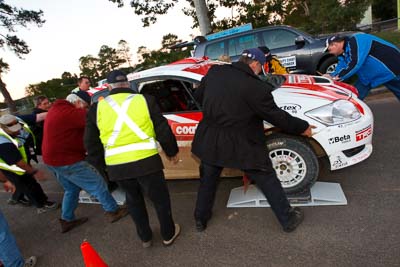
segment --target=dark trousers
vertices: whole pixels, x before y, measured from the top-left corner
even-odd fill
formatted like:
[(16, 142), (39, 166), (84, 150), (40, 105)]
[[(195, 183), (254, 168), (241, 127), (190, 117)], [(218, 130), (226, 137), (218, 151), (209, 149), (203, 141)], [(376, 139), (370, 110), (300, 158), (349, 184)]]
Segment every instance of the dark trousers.
[[(248, 177), (255, 182), (258, 188), (260, 189), (267, 199), (280, 224), (284, 227), (288, 224), (288, 213), (291, 207), (281, 185), (281, 184), (276, 175), (275, 171), (249, 170), (243, 170)], [(207, 222), (211, 217), (219, 178), (222, 171), (223, 167), (216, 166), (201, 162), (200, 169), (200, 182), (194, 216), (197, 221)]]
[(170, 240), (175, 233), (175, 227), (171, 211), (170, 198), (163, 171), (159, 171), (151, 174), (126, 180), (116, 181), (119, 185), (126, 193), (126, 201), (128, 208), (128, 210), (136, 226), (137, 233), (142, 241), (146, 242), (152, 239), (152, 231), (149, 224), (149, 220), (144, 198), (143, 194), (147, 195), (153, 204), (157, 214), (160, 225), (161, 236), (162, 236), (164, 240)]
[(32, 175), (25, 174), (19, 175), (6, 171), (8, 172), (3, 172), (9, 180), (13, 183), (22, 196), (25, 194), (32, 203), (32, 204), (38, 208), (43, 207), (48, 198), (44, 192), (41, 186)]

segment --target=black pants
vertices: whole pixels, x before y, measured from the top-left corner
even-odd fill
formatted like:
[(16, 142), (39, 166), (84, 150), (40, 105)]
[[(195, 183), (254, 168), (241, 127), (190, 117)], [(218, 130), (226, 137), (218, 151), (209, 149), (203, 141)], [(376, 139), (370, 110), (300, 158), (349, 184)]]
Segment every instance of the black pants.
[[(248, 177), (255, 182), (258, 188), (263, 192), (280, 223), (283, 227), (287, 226), (288, 220), (288, 213), (291, 207), (281, 185), (280, 181), (278, 179), (274, 170), (269, 171), (253, 170), (243, 170)], [(219, 178), (222, 171), (223, 167), (216, 166), (201, 162), (200, 169), (200, 182), (194, 216), (197, 221), (207, 222), (211, 217)]]
[(126, 201), (128, 208), (128, 210), (136, 226), (137, 233), (142, 241), (146, 242), (152, 239), (152, 231), (150, 227), (148, 215), (143, 194), (147, 195), (152, 202), (156, 211), (160, 225), (161, 234), (164, 240), (170, 240), (175, 233), (175, 227), (171, 211), (170, 198), (163, 171), (162, 170), (151, 174), (126, 180), (116, 181), (119, 185), (126, 193)]
[(20, 196), (25, 194), (32, 203), (32, 204), (38, 208), (43, 207), (48, 198), (44, 192), (41, 186), (32, 175), (24, 174), (18, 175), (8, 171), (4, 173), (9, 180), (13, 183), (20, 194)]

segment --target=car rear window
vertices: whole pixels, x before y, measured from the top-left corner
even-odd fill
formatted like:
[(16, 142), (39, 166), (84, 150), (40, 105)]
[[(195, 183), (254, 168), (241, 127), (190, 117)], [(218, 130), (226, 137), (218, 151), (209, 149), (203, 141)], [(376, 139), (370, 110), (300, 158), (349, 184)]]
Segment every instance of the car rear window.
[(205, 55), (210, 58), (212, 59), (216, 59), (222, 55), (226, 54), (225, 53), (225, 45), (224, 41), (220, 41), (220, 42), (213, 43), (207, 46), (206, 48)]

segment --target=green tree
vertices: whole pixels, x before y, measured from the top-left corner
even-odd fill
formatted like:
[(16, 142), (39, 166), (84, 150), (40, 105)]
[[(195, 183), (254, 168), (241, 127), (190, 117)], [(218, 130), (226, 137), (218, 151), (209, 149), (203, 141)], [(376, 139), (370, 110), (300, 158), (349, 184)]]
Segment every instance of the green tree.
[(146, 69), (149, 68), (167, 64), (189, 56), (190, 54), (189, 50), (185, 49), (177, 49), (171, 50), (169, 47), (175, 44), (182, 42), (176, 35), (172, 34), (168, 34), (163, 36), (161, 43), (161, 48), (157, 50), (150, 50), (143, 46), (139, 47), (138, 50), (139, 64), (136, 65), (136, 70)]
[[(29, 23), (40, 27), (46, 21), (42, 19), (43, 11), (39, 10), (40, 11), (27, 10), (6, 4), (4, 0), (0, 0), (0, 48), (6, 47), (17, 56), (22, 59), (24, 55), (30, 52), (29, 48), (26, 42), (18, 37), (15, 33), (19, 27), (26, 28)], [(2, 75), (9, 70), (9, 65), (0, 57), (0, 90), (8, 107), (9, 107), (11, 112), (16, 112), (16, 106), (5, 84), (2, 79)]]
[(284, 22), (285, 24), (294, 25), (310, 33), (316, 34), (319, 33), (328, 33), (333, 32), (355, 30), (356, 28), (356, 24), (360, 22), (366, 10), (371, 2), (371, 0), (327, 0), (323, 1), (315, 0), (306, 0), (304, 1), (292, 1), (283, 12)]
[(101, 77), (106, 77), (108, 73), (125, 63), (126, 63), (126, 61), (117, 50), (117, 49), (110, 47), (106, 45), (102, 45), (98, 54), (98, 68)]
[(76, 87), (78, 78), (75, 74), (73, 75), (68, 72), (64, 72), (61, 76), (61, 78), (56, 78), (49, 80), (45, 82), (41, 82), (37, 84), (31, 84), (25, 88), (26, 95), (31, 96), (44, 95), (51, 99), (59, 99), (64, 98)]
[(84, 56), (80, 57), (79, 62), (79, 66), (81, 73), (80, 75), (89, 77), (92, 81), (98, 81), (100, 77), (99, 64), (99, 60), (98, 58), (91, 55), (86, 55), (88, 56)]
[(118, 47), (117, 52), (119, 53), (120, 57), (120, 58), (124, 59), (125, 62), (128, 63), (129, 67), (133, 67), (131, 61), (132, 56), (130, 50), (130, 48), (128, 44), (125, 40), (120, 40), (118, 43)]
[(397, 0), (373, 0), (372, 3), (372, 9), (373, 17), (377, 19), (384, 20), (392, 19), (397, 17)]

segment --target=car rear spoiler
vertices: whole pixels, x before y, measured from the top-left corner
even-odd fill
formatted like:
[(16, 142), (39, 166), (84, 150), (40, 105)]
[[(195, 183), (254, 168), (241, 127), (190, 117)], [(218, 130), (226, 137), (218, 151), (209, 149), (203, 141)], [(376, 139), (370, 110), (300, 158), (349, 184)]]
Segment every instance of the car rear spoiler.
[(207, 41), (207, 39), (203, 36), (196, 36), (193, 41), (187, 41), (176, 44), (169, 47), (169, 49), (175, 49), (187, 47), (197, 45), (201, 43), (203, 43)]

